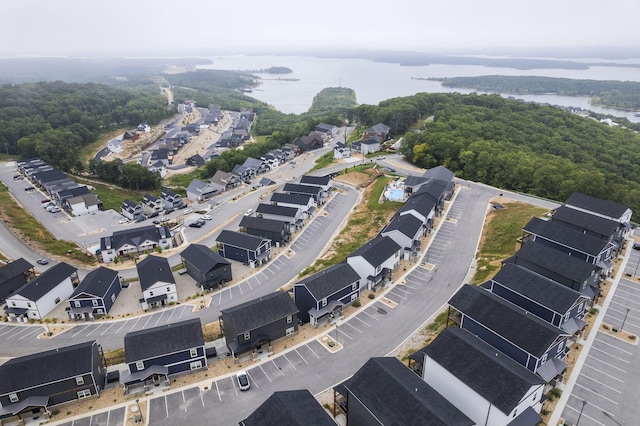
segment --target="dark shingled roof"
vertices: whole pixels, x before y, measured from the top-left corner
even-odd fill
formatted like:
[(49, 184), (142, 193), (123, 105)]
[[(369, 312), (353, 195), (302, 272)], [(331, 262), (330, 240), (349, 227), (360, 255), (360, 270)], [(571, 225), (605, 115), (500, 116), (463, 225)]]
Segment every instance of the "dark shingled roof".
[(24, 275), (25, 272), (34, 267), (34, 266), (23, 258), (20, 258), (12, 262), (1, 267), (0, 268), (0, 284), (13, 278), (19, 275)]
[(608, 242), (593, 236), (587, 235), (558, 222), (536, 218), (532, 218), (525, 226), (523, 230), (536, 236), (559, 244), (579, 252), (585, 253), (592, 256), (597, 256), (607, 248)]
[(506, 355), (464, 329), (458, 328), (445, 328), (432, 343), (417, 352), (424, 353), (476, 392), (505, 413), (509, 414), (527, 394), (532, 386), (545, 384), (544, 380)]
[(551, 347), (558, 337), (567, 335), (564, 331), (544, 321), (536, 316), (480, 287), (465, 284), (448, 302), (451, 306), (480, 324), (531, 354), (539, 358)]
[(167, 324), (160, 326), (127, 333), (124, 338), (125, 356), (125, 362), (129, 363), (137, 361), (156, 357), (198, 347), (204, 345), (204, 340), (201, 323), (199, 318), (194, 318), (184, 321)]
[(404, 235), (411, 238), (415, 237), (418, 232), (422, 226), (422, 221), (416, 217), (410, 214), (401, 215), (395, 216), (391, 222), (383, 229), (382, 234), (383, 235), (388, 232), (396, 230), (400, 231)]
[(105, 296), (110, 286), (118, 277), (118, 272), (102, 266), (88, 273), (69, 298), (73, 298), (76, 296), (84, 293), (95, 296), (101, 297)]
[(427, 218), (431, 212), (435, 209), (436, 205), (436, 201), (429, 197), (423, 196), (419, 196), (417, 197), (411, 196), (399, 210), (398, 214), (400, 214), (414, 210), (418, 213)]
[(619, 218), (625, 214), (629, 207), (613, 202), (590, 196), (581, 193), (575, 192), (569, 196), (563, 205), (570, 207), (575, 206), (575, 207), (590, 211), (614, 218)]
[(283, 206), (279, 206), (268, 204), (260, 203), (256, 209), (256, 213), (261, 214), (268, 214), (294, 218), (298, 212), (298, 208), (294, 207)]
[(206, 246), (198, 244), (190, 244), (187, 248), (180, 253), (181, 257), (187, 260), (201, 271), (210, 271), (219, 265), (230, 265), (230, 262), (223, 257)]
[(340, 263), (329, 267), (311, 276), (301, 280), (295, 285), (305, 285), (306, 287), (316, 300), (321, 300), (351, 285), (361, 278), (358, 274), (348, 263)]
[(552, 217), (552, 221), (558, 221), (579, 227), (608, 238), (615, 234), (619, 226), (621, 226), (619, 222), (574, 209), (565, 206), (561, 206), (555, 210)]
[(222, 230), (216, 241), (222, 243), (227, 244), (231, 246), (242, 248), (253, 251), (257, 250), (264, 242), (269, 240), (260, 237), (238, 232), (227, 230)]
[(453, 181), (455, 174), (443, 166), (437, 166), (430, 169), (425, 172), (422, 177), (430, 180)]
[(440, 180), (430, 180), (419, 187), (412, 195), (412, 197), (423, 196), (427, 196), (431, 197), (435, 202), (441, 199), (448, 186), (447, 182)]
[(31, 301), (37, 301), (68, 277), (77, 272), (76, 268), (64, 262), (62, 262), (50, 268), (32, 280), (22, 286), (13, 293), (20, 295)]
[(91, 341), (45, 351), (12, 359), (0, 366), (0, 395), (38, 386), (44, 384), (83, 375), (92, 372), (93, 360), (93, 345), (97, 345), (97, 341)]
[(497, 283), (560, 314), (566, 314), (582, 296), (579, 292), (556, 282), (550, 279), (522, 267), (513, 264), (507, 263), (501, 269), (491, 280)]
[(320, 187), (316, 186), (296, 184), (290, 183), (286, 183), (282, 190), (283, 192), (298, 193), (314, 195), (319, 195), (322, 190)]
[(238, 334), (256, 329), (288, 316), (296, 314), (299, 310), (291, 298), (288, 292), (282, 292), (278, 291), (221, 311), (225, 327), (228, 325), (230, 329), (236, 330)]
[(286, 222), (277, 220), (267, 219), (260, 217), (247, 216), (243, 216), (239, 225), (241, 227), (248, 229), (253, 229), (269, 231), (274, 232), (281, 232), (285, 227), (290, 225)]
[(337, 425), (326, 411), (307, 389), (302, 390), (282, 391), (275, 392), (247, 418), (238, 423), (242, 426), (335, 426)]
[(306, 194), (295, 194), (273, 193), (270, 200), (271, 202), (280, 203), (284, 203), (300, 205), (306, 206), (309, 204), (309, 200), (314, 198), (310, 195)]
[(170, 238), (171, 234), (169, 228), (165, 226), (156, 227), (155, 225), (151, 225), (142, 227), (113, 232), (112, 236), (102, 237), (101, 240), (101, 250), (105, 250), (109, 248), (117, 249), (127, 244), (137, 247), (146, 241), (158, 241), (162, 239)]
[(146, 290), (158, 282), (164, 282), (172, 284), (175, 284), (175, 280), (167, 259), (166, 258), (150, 255), (136, 265), (142, 291)]
[(350, 378), (336, 388), (340, 389), (344, 388), (362, 403), (381, 424), (390, 425), (471, 426), (475, 423), (460, 411), (413, 372), (402, 364), (397, 358), (387, 357), (371, 358)]
[(416, 176), (410, 175), (408, 176), (407, 176), (404, 182), (405, 187), (411, 187), (421, 185), (427, 182), (428, 180), (429, 179), (420, 176)]
[(332, 179), (328, 176), (315, 176), (305, 175), (300, 178), (300, 183), (304, 185), (321, 186), (325, 186), (330, 184), (331, 180)]
[(354, 257), (361, 256), (373, 266), (379, 266), (402, 248), (388, 236), (378, 236), (368, 242), (352, 253), (347, 257)]

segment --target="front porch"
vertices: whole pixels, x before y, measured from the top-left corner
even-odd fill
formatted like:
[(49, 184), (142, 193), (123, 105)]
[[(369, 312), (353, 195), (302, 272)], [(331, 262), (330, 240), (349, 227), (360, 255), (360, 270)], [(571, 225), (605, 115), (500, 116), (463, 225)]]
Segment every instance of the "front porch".
[(144, 370), (129, 374), (122, 378), (122, 382), (124, 387), (124, 394), (146, 393), (166, 389), (170, 387), (170, 380), (168, 377), (168, 367), (155, 365)]

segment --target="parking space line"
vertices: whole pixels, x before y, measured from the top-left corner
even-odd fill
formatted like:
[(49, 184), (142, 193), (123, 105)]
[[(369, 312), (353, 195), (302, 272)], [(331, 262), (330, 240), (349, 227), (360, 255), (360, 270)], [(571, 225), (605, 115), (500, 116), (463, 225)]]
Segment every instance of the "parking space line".
[(617, 389), (607, 385), (596, 379), (586, 375), (587, 374), (582, 373), (581, 372), (580, 377), (584, 377), (590, 380), (594, 381), (599, 384), (606, 387), (615, 392), (621, 394), (619, 393), (623, 393)]
[(171, 308), (171, 312), (169, 316), (169, 317), (166, 322), (169, 323), (171, 322), (171, 318), (172, 318), (174, 313), (176, 312), (178, 308), (173, 308), (172, 310)]
[(214, 381), (214, 383), (216, 387), (217, 393), (220, 401), (222, 401), (217, 381)]
[(612, 344), (600, 339), (596, 338), (595, 341), (597, 341), (608, 346), (610, 346), (615, 349), (630, 355), (633, 355), (633, 353), (629, 351), (624, 350)]
[(168, 408), (168, 404), (167, 399), (165, 394), (164, 396), (165, 408), (166, 412), (166, 416), (168, 419), (169, 415)]
[(110, 417), (110, 413), (111, 411), (110, 409), (107, 413), (107, 426), (109, 423)]
[[(589, 416), (583, 411), (582, 416), (581, 415), (581, 419), (582, 417), (587, 418), (598, 424), (602, 426), (608, 426), (604, 424)], [(569, 405), (566, 405), (566, 406), (577, 413), (581, 411)], [(590, 403), (588, 404), (592, 406), (598, 408), (597, 406)]]
[(237, 397), (238, 395), (238, 391), (236, 387), (235, 378), (236, 377), (230, 377), (231, 382), (232, 380), (232, 385), (235, 393), (236, 395)]
[(267, 378), (271, 383), (272, 381), (265, 371), (264, 370), (260, 364), (259, 367), (263, 373)]
[(160, 314), (154, 325), (155, 326), (157, 326), (161, 319), (164, 315), (166, 311), (164, 310), (163, 309), (160, 313)]
[(255, 384), (256, 388), (260, 389), (258, 384), (255, 380), (250, 374), (248, 370), (247, 372), (247, 375), (251, 381)]
[(295, 351), (305, 363), (305, 364), (309, 364), (308, 363), (303, 356), (299, 353), (297, 349), (294, 349)]
[(359, 316), (354, 316), (353, 319), (355, 319), (359, 321), (369, 327), (371, 327), (371, 324), (369, 324), (361, 319), (360, 320)]
[(93, 327), (93, 330), (87, 334), (87, 337), (94, 333), (95, 332), (102, 327), (101, 323), (100, 325)]
[(108, 326), (105, 331), (101, 333), (101, 336), (108, 332), (116, 323), (115, 322)]
[[(610, 306), (607, 310), (607, 314), (608, 313), (611, 311), (618, 313), (622, 314), (620, 315), (625, 315), (626, 313), (626, 308), (623, 312), (623, 310), (614, 309), (614, 308)], [(628, 320), (635, 320), (640, 319), (640, 317), (633, 315), (630, 314), (626, 316)]]
[(35, 327), (33, 327), (31, 331), (25, 335), (22, 336), (17, 339), (20, 340), (30, 337), (34, 334), (38, 334), (42, 331), (39, 328)]
[(411, 296), (412, 292), (410, 292), (399, 287), (400, 286), (395, 286), (393, 290), (395, 290), (406, 293)]
[(283, 356), (292, 367), (297, 370), (297, 368), (295, 366), (289, 359), (286, 355), (287, 354), (283, 354)]
[(364, 334), (364, 332), (351, 324), (349, 323), (351, 322), (346, 322), (342, 324), (345, 325), (346, 325), (354, 329), (358, 332), (362, 334), (363, 332)]
[(380, 321), (380, 319), (368, 313), (367, 310), (363, 310), (362, 313), (367, 315), (377, 321)]
[(139, 317), (134, 323), (130, 329), (128, 330), (131, 331), (133, 329), (142, 318), (143, 317)]
[(304, 345), (318, 358), (320, 358), (318, 354), (317, 356), (317, 352), (316, 354), (314, 350), (313, 352), (313, 350), (308, 344)]
[(199, 395), (201, 399), (202, 406), (205, 407), (204, 399), (203, 396), (203, 392), (201, 391), (200, 390)]
[(248, 280), (246, 281), (245, 281), (248, 286), (250, 287), (250, 290), (254, 290), (253, 289), (251, 285), (249, 280)]
[(82, 326), (78, 327), (81, 329), (79, 331), (72, 335), (72, 337), (75, 337), (81, 333), (89, 327), (89, 325), (84, 325), (86, 326)]
[(282, 375), (283, 377), (284, 375), (284, 374), (279, 366), (275, 363), (273, 359), (271, 361), (276, 368)]
[(596, 350), (605, 354), (620, 361), (624, 362), (628, 364), (631, 364), (630, 361), (625, 360), (619, 357), (614, 356), (603, 350), (595, 347), (590, 348), (593, 350)]
[(395, 293), (394, 294), (395, 288), (390, 292), (389, 291), (388, 295), (394, 295), (392, 296), (397, 297), (403, 300), (407, 300), (409, 298)]
[(16, 331), (17, 327), (8, 327), (8, 330), (1, 334), (0, 335), (1, 336), (2, 336), (13, 331)]
[(123, 327), (128, 324), (129, 320), (125, 320), (122, 325), (118, 328), (119, 329), (115, 331), (115, 334), (118, 334)]
[(599, 397), (615, 404), (618, 405), (618, 402), (612, 400), (606, 397), (594, 390), (588, 388), (578, 383), (575, 384), (575, 385), (581, 388), (598, 396)]
[[(614, 366), (609, 364), (605, 361), (594, 357), (588, 354), (588, 358), (591, 358), (604, 364), (608, 364), (608, 367), (616, 369), (626, 375), (627, 371)], [(588, 364), (584, 365), (595, 370), (603, 374), (608, 375), (608, 374)], [(623, 383), (625, 382), (621, 380), (614, 377), (615, 376), (609, 376), (611, 377)]]
[(347, 334), (345, 333), (340, 329), (339, 330), (336, 326), (336, 331), (342, 334), (346, 337), (350, 339), (351, 340), (353, 340), (353, 338)]
[(142, 327), (144, 329), (148, 328), (147, 327), (148, 322), (150, 321), (155, 314), (151, 314), (153, 315), (149, 315), (146, 322), (145, 323)]
[(242, 283), (241, 283), (237, 286), (240, 292), (240, 293), (242, 297), (243, 293), (241, 286), (242, 286)]

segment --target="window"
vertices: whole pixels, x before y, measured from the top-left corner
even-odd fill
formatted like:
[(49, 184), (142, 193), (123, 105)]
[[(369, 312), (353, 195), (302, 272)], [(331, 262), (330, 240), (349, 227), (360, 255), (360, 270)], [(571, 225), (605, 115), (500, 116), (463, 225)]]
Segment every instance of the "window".
[(517, 407), (514, 411), (513, 415), (514, 419), (517, 415)]
[(91, 391), (88, 389), (80, 391), (77, 392), (77, 394), (79, 399), (85, 398), (91, 396)]
[(325, 298), (321, 300), (321, 306), (323, 307), (327, 306), (327, 299)]
[(104, 312), (105, 311), (101, 308), (100, 308), (96, 310), (96, 313), (99, 314), (103, 314)]
[(81, 302), (79, 301), (74, 301), (74, 306), (78, 308), (81, 307)]
[(198, 354), (197, 348), (194, 348), (190, 349), (190, 357), (196, 357)]
[(244, 340), (250, 340), (251, 336), (251, 333), (249, 332), (245, 332), (244, 335)]
[(19, 401), (19, 399), (16, 393), (10, 393), (9, 396), (10, 402), (14, 403)]
[(98, 300), (96, 299), (92, 299), (92, 306), (96, 307), (97, 305), (98, 307)]
[(167, 287), (166, 290), (167, 292), (171, 292), (171, 291), (170, 287)]
[(351, 297), (350, 301), (351, 299), (351, 303), (352, 302), (358, 299), (358, 295), (356, 294), (352, 294)]
[(351, 285), (353, 286), (351, 287), (353, 291), (357, 290), (357, 282), (355, 282)]
[(541, 357), (540, 361), (540, 365), (544, 364), (547, 360), (547, 353), (546, 353)]
[(116, 296), (114, 292), (111, 296), (111, 301), (114, 302), (115, 302)]
[(13, 301), (11, 302), (13, 307), (17, 306), (16, 305), (16, 302)]
[(286, 335), (288, 336), (294, 333), (295, 329), (294, 327), (290, 327), (286, 329)]
[(563, 322), (565, 322), (569, 320), (570, 313), (568, 312), (566, 313), (565, 314), (563, 318)]
[(579, 308), (578, 306), (578, 311), (581, 312), (584, 310), (584, 302), (580, 303)]
[(557, 353), (560, 353), (564, 348), (564, 341), (561, 341), (558, 346)]
[(144, 362), (142, 361), (137, 361), (136, 364), (136, 370), (139, 371), (144, 370)]
[(58, 304), (60, 301), (60, 297), (57, 297), (54, 301), (55, 304)]
[(288, 315), (286, 319), (287, 324), (290, 324), (292, 321), (292, 315)]
[(83, 385), (84, 383), (84, 378), (81, 376), (77, 376), (75, 379), (77, 385)]
[(150, 297), (154, 295), (153, 291), (150, 291), (149, 293)]
[(202, 368), (202, 361), (198, 361), (190, 363), (190, 369), (193, 370), (199, 369)]
[(27, 305), (28, 308), (31, 308), (32, 306), (30, 302), (28, 302)]

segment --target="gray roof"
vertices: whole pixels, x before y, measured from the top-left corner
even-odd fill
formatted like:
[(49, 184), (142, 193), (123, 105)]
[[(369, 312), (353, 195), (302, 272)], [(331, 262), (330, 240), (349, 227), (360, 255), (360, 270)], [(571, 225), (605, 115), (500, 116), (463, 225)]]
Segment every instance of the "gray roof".
[(113, 232), (112, 236), (102, 237), (101, 240), (101, 250), (105, 250), (109, 248), (117, 249), (127, 244), (131, 245), (135, 247), (139, 246), (147, 240), (157, 242), (163, 239), (170, 238), (170, 229), (166, 226), (156, 227), (154, 224), (146, 226)]
[(0, 395), (38, 386), (44, 384), (79, 376), (92, 372), (93, 360), (93, 345), (97, 345), (97, 341), (91, 341), (40, 352), (12, 359), (0, 366)]
[[(466, 330), (458, 328), (445, 328), (432, 343), (419, 351), (424, 353), (473, 390), (498, 408), (504, 413), (509, 414), (520, 402), (523, 398), (528, 396), (528, 392), (532, 386), (541, 385), (545, 383), (540, 377)], [(424, 371), (427, 376), (430, 372)]]
[(256, 159), (251, 157), (249, 157), (244, 161), (243, 166), (247, 168), (256, 169), (263, 165), (264, 161), (260, 159)]
[(321, 300), (351, 285), (355, 282), (359, 281), (360, 277), (356, 271), (347, 263), (340, 263), (329, 267), (311, 276), (298, 281), (295, 285), (304, 285), (316, 300)]
[(422, 227), (422, 221), (416, 217), (410, 214), (405, 215), (396, 215), (388, 225), (383, 229), (382, 234), (383, 235), (388, 232), (396, 230), (400, 231), (404, 235), (413, 239)]
[(361, 256), (369, 263), (373, 266), (379, 266), (402, 248), (388, 236), (378, 236), (368, 242), (347, 257), (354, 257)]
[(390, 131), (390, 127), (389, 126), (382, 123), (379, 123), (365, 130), (365, 134), (366, 133), (374, 132), (378, 134), (385, 133)]
[(204, 345), (204, 340), (201, 323), (199, 318), (194, 318), (184, 321), (167, 324), (160, 326), (127, 333), (124, 338), (125, 356), (125, 362), (129, 363), (137, 361), (156, 357), (198, 347)]
[(501, 269), (491, 280), (501, 285), (506, 288), (558, 313), (563, 315), (571, 309), (579, 299), (584, 297), (579, 292), (536, 273), (514, 264), (506, 263)]
[(76, 296), (84, 293), (85, 294), (101, 297), (105, 296), (109, 288), (113, 282), (118, 280), (118, 272), (102, 266), (90, 272), (89, 272), (74, 291), (70, 297), (71, 300)]
[(175, 284), (175, 280), (167, 259), (166, 258), (151, 255), (136, 264), (136, 266), (142, 291), (145, 291), (158, 282), (163, 282)]
[(294, 218), (298, 213), (299, 209), (295, 207), (282, 206), (278, 206), (270, 204), (260, 203), (256, 209), (256, 213), (263, 214), (268, 214)]
[(336, 426), (336, 424), (326, 411), (307, 389), (302, 390), (282, 391), (275, 392), (248, 417), (239, 423), (242, 426), (272, 426), (276, 425), (283, 426)]
[(436, 167), (429, 169), (421, 176), (430, 180), (437, 180), (444, 181), (448, 182), (453, 180), (455, 176), (454, 172), (450, 171), (446, 167), (442, 166), (436, 166)]
[(299, 311), (288, 292), (283, 292), (277, 291), (221, 311), (222, 316), (225, 326), (233, 330), (238, 334), (257, 329), (263, 326), (291, 315), (298, 313)]
[(67, 278), (77, 272), (76, 268), (64, 262), (62, 262), (48, 269), (40, 275), (25, 284), (15, 291), (12, 295), (16, 294), (22, 296), (27, 299), (33, 301), (37, 301)]
[(573, 206), (614, 218), (620, 218), (630, 208), (621, 204), (582, 194), (582, 193), (575, 192), (567, 198), (564, 204), (569, 207)]
[(586, 230), (599, 235), (605, 236), (608, 238), (614, 235), (621, 225), (619, 222), (599, 216), (564, 206), (561, 206), (555, 210), (552, 217), (552, 221), (560, 221)]
[(321, 191), (321, 188), (317, 186), (288, 183), (283, 186), (283, 192), (298, 193), (314, 195), (319, 195)]
[(410, 176), (407, 176), (403, 184), (407, 187), (411, 187), (421, 185), (427, 182), (429, 180), (423, 177), (419, 176), (408, 175)]
[(251, 235), (244, 233), (227, 230), (222, 230), (218, 237), (216, 239), (217, 242), (226, 244), (232, 246), (242, 248), (253, 251), (257, 250), (261, 246), (268, 240), (257, 236)]
[(19, 275), (23, 275), (30, 269), (34, 267), (34, 266), (23, 258), (20, 258), (12, 262), (1, 267), (0, 268), (0, 284), (13, 278)]
[(447, 182), (442, 180), (430, 180), (420, 186), (412, 195), (416, 197), (421, 195), (430, 196), (433, 200), (437, 201), (441, 199), (448, 186)]
[(427, 218), (431, 212), (435, 209), (436, 205), (436, 201), (429, 197), (423, 196), (419, 196), (417, 197), (411, 196), (405, 203), (401, 208), (398, 213), (407, 212), (414, 210), (418, 213)]
[(381, 424), (391, 425), (470, 426), (476, 424), (431, 387), (412, 371), (403, 365), (397, 358), (388, 357), (380, 358), (371, 358), (350, 378), (335, 388), (340, 391), (345, 390), (354, 395)]
[(273, 232), (281, 232), (284, 228), (289, 226), (287, 222), (277, 220), (267, 219), (260, 217), (247, 216), (243, 216), (239, 225), (241, 227), (248, 229), (252, 229), (268, 231)]
[(180, 256), (192, 264), (202, 272), (210, 271), (222, 265), (230, 265), (230, 262), (223, 257), (206, 246), (198, 244), (190, 244), (187, 248), (180, 253)]
[(480, 287), (466, 284), (448, 301), (451, 306), (493, 332), (521, 348), (530, 354), (540, 358), (554, 343), (559, 337), (567, 335), (564, 331), (548, 323), (519, 307), (499, 297)]
[(310, 194), (299, 194), (295, 193), (289, 194), (279, 193), (275, 192), (271, 196), (270, 202), (281, 203), (285, 203), (306, 206), (309, 204), (309, 200), (313, 198)]
[(589, 235), (583, 233), (559, 222), (537, 218), (532, 218), (525, 226), (523, 230), (544, 239), (551, 241), (580, 252), (596, 257), (605, 250), (610, 243), (608, 241)]

